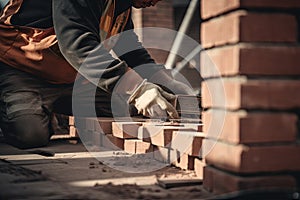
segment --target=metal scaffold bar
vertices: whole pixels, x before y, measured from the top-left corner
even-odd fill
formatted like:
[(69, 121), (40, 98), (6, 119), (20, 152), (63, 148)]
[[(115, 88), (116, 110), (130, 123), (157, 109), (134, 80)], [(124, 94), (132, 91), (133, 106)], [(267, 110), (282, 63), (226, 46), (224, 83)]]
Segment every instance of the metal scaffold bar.
[(175, 64), (177, 52), (178, 52), (180, 48), (185, 35), (189, 27), (195, 11), (198, 6), (198, 1), (200, 0), (191, 0), (191, 1), (188, 8), (178, 32), (174, 41), (173, 45), (171, 49), (165, 65), (167, 69), (172, 69)]

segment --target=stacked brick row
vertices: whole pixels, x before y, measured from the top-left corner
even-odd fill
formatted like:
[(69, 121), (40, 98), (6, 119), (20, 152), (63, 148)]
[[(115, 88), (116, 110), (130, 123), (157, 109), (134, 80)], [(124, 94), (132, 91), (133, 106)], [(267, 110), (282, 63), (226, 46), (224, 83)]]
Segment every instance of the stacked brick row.
[(77, 138), (78, 136), (77, 131), (75, 125), (74, 117), (72, 116), (63, 115), (59, 114), (56, 114), (56, 117), (59, 117), (63, 124), (60, 124), (58, 119), (56, 118), (55, 117), (56, 122), (54, 123), (56, 123), (54, 127), (54, 133), (51, 137), (52, 140), (59, 139)]
[(69, 116), (69, 136), (72, 137), (78, 137), (78, 133), (76, 128), (75, 125), (75, 120), (74, 116)]
[(206, 149), (203, 154), (207, 165), (204, 171), (204, 187), (215, 193), (223, 193), (251, 189), (272, 188), (276, 187), (292, 189), (298, 187), (294, 173), (300, 171), (300, 147), (297, 142), (299, 131), (297, 125), (299, 118), (297, 111), (300, 107), (300, 75), (299, 18), (300, 2), (296, 0), (202, 0), (202, 28), (201, 39), (204, 51), (201, 55), (201, 75), (205, 80), (202, 85), (202, 105), (206, 110), (203, 114), (203, 128), (207, 137), (203, 143)]
[[(195, 170), (195, 160), (200, 159), (200, 150), (202, 143), (202, 139), (204, 138), (203, 133), (199, 132), (203, 129), (201, 124), (191, 124), (163, 123), (144, 122), (139, 126), (135, 135), (125, 136), (128, 140), (126, 140), (125, 144), (132, 139), (136, 139), (140, 140), (144, 144), (151, 145), (153, 153), (153, 157), (157, 160), (167, 164), (172, 164), (182, 169), (187, 170)], [(115, 123), (113, 127), (117, 128), (121, 124)], [(126, 144), (123, 150), (127, 151), (128, 148)], [(122, 132), (127, 132), (124, 128)], [(112, 134), (115, 134), (114, 130)], [(118, 134), (116, 137), (120, 137)]]
[(130, 154), (148, 154), (156, 160), (168, 164), (172, 164), (184, 170), (195, 170), (198, 177), (203, 178), (203, 167), (204, 165), (200, 156), (200, 150), (202, 146), (202, 140), (205, 137), (202, 132), (202, 124), (198, 123), (189, 123), (159, 122), (149, 121), (142, 119), (134, 119), (134, 121), (130, 121), (127, 119), (115, 121), (111, 118), (76, 118), (76, 128), (78, 131), (80, 138), (84, 144), (91, 147), (90, 149), (98, 151), (105, 150), (124, 151)]

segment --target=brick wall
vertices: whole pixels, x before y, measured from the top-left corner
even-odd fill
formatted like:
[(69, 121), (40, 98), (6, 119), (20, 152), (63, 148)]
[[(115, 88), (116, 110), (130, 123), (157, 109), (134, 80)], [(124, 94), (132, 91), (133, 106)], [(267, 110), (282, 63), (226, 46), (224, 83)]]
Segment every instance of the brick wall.
[[(178, 2), (174, 4), (173, 0), (165, 0), (161, 1), (154, 7), (143, 9), (133, 9), (133, 15), (132, 17), (136, 28), (151, 27), (165, 28), (173, 30), (178, 30), (180, 26), (187, 8), (189, 4), (189, 1), (182, 1), (180, 5), (178, 5)], [(166, 32), (155, 31), (157, 32), (146, 33), (138, 30), (136, 31), (144, 45), (151, 44), (149, 45), (155, 44), (159, 48), (155, 49), (148, 49), (149, 52), (154, 59), (157, 63), (164, 64), (170, 52), (158, 49), (161, 47), (168, 48), (170, 49), (173, 43), (175, 35), (169, 34), (164, 33)], [(181, 69), (181, 74), (189, 81), (191, 86), (197, 91), (200, 91), (200, 86), (201, 78), (198, 72), (199, 70), (199, 57), (197, 56), (192, 60), (192, 64), (187, 66), (182, 70)], [(188, 36), (192, 38), (198, 43), (200, 39), (199, 35), (200, 29), (200, 17), (199, 8), (195, 13), (191, 23), (191, 25), (187, 33)], [(178, 62), (182, 60), (181, 56), (176, 58)]]
[[(217, 193), (224, 193), (239, 190), (276, 187), (285, 188), (293, 188), (298, 187), (295, 174), (300, 171), (300, 147), (297, 141), (299, 134), (299, 116), (298, 111), (300, 107), (300, 75), (299, 20), (300, 0), (202, 0), (202, 28), (201, 39), (204, 51), (201, 55), (201, 74), (205, 79), (202, 85), (202, 105), (206, 110), (203, 114), (204, 132), (210, 136), (202, 144), (207, 147), (212, 147), (205, 157), (206, 165), (204, 172), (204, 186), (210, 191)], [(221, 131), (212, 126), (215, 120), (225, 120)], [(225, 98), (220, 102), (220, 96), (223, 92)], [(225, 116), (221, 119), (214, 116), (222, 116), (222, 112)], [(224, 84), (221, 88), (219, 83)]]
[[(174, 29), (173, 11), (172, 0), (165, 0), (160, 2), (154, 7), (143, 9), (133, 10), (133, 19), (135, 23), (136, 27), (140, 28), (143, 27), (156, 27), (163, 28)], [(155, 35), (148, 36), (143, 33), (139, 33), (140, 39), (145, 43), (151, 44), (152, 43), (164, 45), (165, 44), (169, 46), (172, 44), (174, 38), (171, 38), (167, 35), (161, 34), (157, 32)], [(156, 49), (148, 49), (150, 54), (154, 58), (157, 63), (165, 63), (169, 53), (162, 50)]]
[[(180, 72), (189, 82), (192, 87), (197, 91), (200, 91), (201, 79), (199, 72), (200, 70), (200, 58), (197, 54), (191, 61), (191, 62), (184, 67)], [(180, 26), (181, 25), (184, 18), (189, 5), (189, 0), (185, 1), (181, 0), (179, 1), (174, 1), (174, 18), (175, 30), (179, 30)], [(200, 13), (200, 9), (196, 9), (191, 21), (189, 29), (187, 31), (186, 35), (190, 37), (198, 43), (200, 43), (200, 26), (201, 22)], [(178, 62), (182, 61), (182, 57), (177, 56), (177, 60)]]

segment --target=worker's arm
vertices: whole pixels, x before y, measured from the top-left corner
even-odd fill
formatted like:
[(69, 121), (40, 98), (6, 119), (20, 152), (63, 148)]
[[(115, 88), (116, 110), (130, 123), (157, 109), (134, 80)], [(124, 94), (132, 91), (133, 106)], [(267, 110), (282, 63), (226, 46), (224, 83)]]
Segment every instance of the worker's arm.
[(127, 65), (129, 66), (137, 71), (141, 76), (150, 80), (154, 74), (166, 68), (162, 65), (159, 65), (155, 63), (155, 62), (149, 54), (148, 52), (143, 46), (133, 29), (134, 27), (132, 20), (129, 20), (125, 28), (125, 31), (121, 34), (120, 35), (119, 39), (116, 45), (113, 49), (116, 54), (121, 58), (119, 59), (126, 61)]
[[(104, 8), (104, 4), (105, 0), (53, 0), (53, 21), (61, 51), (65, 57), (73, 66), (101, 88), (111, 93), (115, 85), (124, 74), (127, 66), (125, 62), (117, 62), (101, 44), (101, 40), (99, 34), (99, 22), (101, 14)], [(156, 86), (151, 83), (145, 85), (145, 81), (133, 71), (122, 83), (119, 83), (120, 88), (115, 89), (115, 92), (129, 101), (137, 106), (137, 102), (148, 100), (147, 104), (143, 104), (140, 109), (141, 111), (150, 116), (154, 116), (166, 110), (168, 113), (172, 114), (172, 117), (177, 117), (175, 109), (169, 104), (167, 100), (162, 94), (161, 90)], [(149, 90), (154, 92), (149, 102)], [(100, 83), (97, 82), (101, 76)], [(81, 71), (83, 66), (85, 70)]]
[[(53, 22), (61, 52), (69, 63), (77, 70), (92, 82), (110, 93), (120, 76), (124, 74), (127, 66), (125, 62), (120, 62), (114, 59), (101, 43), (101, 40), (99, 34), (99, 23), (104, 7), (105, 0), (53, 0)], [(98, 84), (99, 78), (101, 78), (100, 82)]]
[(155, 62), (151, 57), (148, 52), (143, 46), (141, 42), (139, 41), (138, 37), (133, 30), (134, 26), (131, 19), (126, 26), (126, 31), (121, 34), (120, 35), (118, 42), (114, 49), (117, 55), (123, 60), (125, 60), (128, 65), (144, 78), (146, 78), (151, 81), (159, 85), (164, 86), (164, 89), (168, 89), (176, 94), (184, 94), (193, 95), (192, 88), (182, 83), (175, 80), (171, 74), (167, 71), (163, 65), (157, 64)]

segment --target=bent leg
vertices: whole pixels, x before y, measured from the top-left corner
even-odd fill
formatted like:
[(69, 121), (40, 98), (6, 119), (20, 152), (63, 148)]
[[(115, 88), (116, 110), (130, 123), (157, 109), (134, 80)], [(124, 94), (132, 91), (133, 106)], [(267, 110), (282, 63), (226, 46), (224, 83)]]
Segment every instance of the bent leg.
[(7, 92), (2, 94), (0, 102), (1, 106), (1, 126), (4, 135), (8, 142), (13, 145), (19, 148), (31, 148), (36, 147), (43, 146), (47, 144), (50, 137), (49, 123), (50, 117), (43, 107), (40, 95), (36, 91), (32, 91), (28, 90), (20, 90)]
[(29, 74), (5, 66), (1, 66), (0, 83), (0, 126), (7, 141), (11, 144), (19, 148), (31, 148), (43, 146), (47, 144), (52, 133), (51, 130), (50, 122), (52, 114), (52, 104), (58, 94), (53, 88), (47, 89), (48, 85), (41, 80), (34, 77)]
[(44, 116), (36, 115), (22, 115), (8, 121), (10, 122), (3, 123), (2, 127), (4, 135), (8, 143), (12, 145), (22, 149), (39, 147), (47, 145), (50, 137), (50, 134), (48, 126), (48, 117)]

